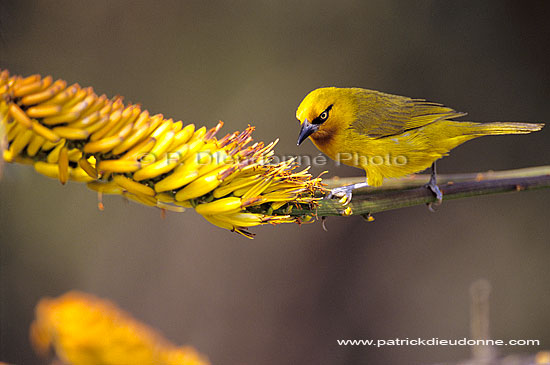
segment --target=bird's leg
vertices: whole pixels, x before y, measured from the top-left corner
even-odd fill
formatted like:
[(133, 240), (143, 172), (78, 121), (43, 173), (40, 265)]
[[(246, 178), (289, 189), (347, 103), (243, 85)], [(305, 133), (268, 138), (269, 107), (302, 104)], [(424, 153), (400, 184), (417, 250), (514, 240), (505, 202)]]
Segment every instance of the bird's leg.
[(327, 200), (334, 197), (341, 198), (342, 205), (347, 205), (351, 201), (352, 195), (353, 190), (369, 186), (367, 182), (359, 183), (344, 186), (332, 189), (326, 197)]
[[(443, 195), (440, 190), (437, 184), (436, 179), (436, 164), (434, 161), (431, 167), (431, 174), (429, 182), (425, 186), (434, 194), (437, 199), (437, 205), (441, 204), (443, 197)], [(433, 211), (432, 204), (433, 203), (429, 203), (428, 206), (431, 211)]]

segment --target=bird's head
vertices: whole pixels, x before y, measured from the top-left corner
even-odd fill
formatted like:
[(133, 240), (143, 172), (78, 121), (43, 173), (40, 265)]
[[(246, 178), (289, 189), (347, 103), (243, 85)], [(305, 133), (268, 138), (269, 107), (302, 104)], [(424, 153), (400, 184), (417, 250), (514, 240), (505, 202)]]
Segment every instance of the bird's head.
[(330, 87), (328, 88), (320, 88), (312, 91), (305, 97), (297, 109), (296, 116), (301, 125), (301, 128), (297, 144), (299, 145), (310, 136), (316, 145), (330, 141), (333, 137), (347, 128), (353, 119), (355, 114), (355, 96), (352, 89)]

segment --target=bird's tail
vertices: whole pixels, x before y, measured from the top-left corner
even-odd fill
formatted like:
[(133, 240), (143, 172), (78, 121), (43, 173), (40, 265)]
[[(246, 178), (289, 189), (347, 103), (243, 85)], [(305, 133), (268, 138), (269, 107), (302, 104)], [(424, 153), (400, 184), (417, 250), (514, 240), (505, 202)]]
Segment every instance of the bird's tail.
[(494, 135), (517, 134), (526, 134), (540, 130), (544, 127), (544, 123), (531, 123), (509, 122), (492, 122), (490, 123), (474, 123), (470, 129), (470, 133), (476, 135)]
[(543, 123), (502, 122), (491, 122), (487, 123), (469, 122), (446, 121), (433, 123), (436, 127), (439, 124), (438, 128), (434, 130), (433, 135), (429, 140), (440, 140), (442, 144), (435, 143), (432, 147), (442, 146), (446, 153), (455, 147), (465, 142), (479, 137), (491, 135), (522, 134), (526, 134), (540, 130), (544, 127)]

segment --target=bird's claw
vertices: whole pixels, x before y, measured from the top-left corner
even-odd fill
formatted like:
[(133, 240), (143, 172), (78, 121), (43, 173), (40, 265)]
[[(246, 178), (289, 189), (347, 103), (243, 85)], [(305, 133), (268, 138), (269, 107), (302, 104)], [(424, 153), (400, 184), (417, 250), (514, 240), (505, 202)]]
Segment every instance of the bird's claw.
[[(435, 203), (436, 207), (437, 206), (441, 205), (443, 199), (443, 195), (438, 185), (437, 186), (436, 173), (436, 162), (433, 162), (431, 168), (431, 175), (429, 181), (425, 186), (427, 188), (433, 193), (437, 200)], [(427, 203), (428, 207), (428, 208), (431, 212), (435, 212), (434, 206), (434, 202)]]
[(434, 184), (427, 184), (426, 187), (433, 193), (437, 200), (437, 203), (440, 205), (443, 199), (443, 195), (438, 185)]
[(330, 191), (324, 199), (340, 198), (339, 202), (343, 205), (348, 205), (352, 198), (353, 185), (347, 185), (349, 186), (345, 186), (332, 189)]
[(436, 202), (432, 202), (428, 203), (428, 208), (431, 212), (435, 212), (434, 205), (437, 206), (442, 205), (443, 195), (439, 187), (435, 182), (430, 179), (430, 182), (424, 186), (427, 188), (433, 193), (437, 200)]

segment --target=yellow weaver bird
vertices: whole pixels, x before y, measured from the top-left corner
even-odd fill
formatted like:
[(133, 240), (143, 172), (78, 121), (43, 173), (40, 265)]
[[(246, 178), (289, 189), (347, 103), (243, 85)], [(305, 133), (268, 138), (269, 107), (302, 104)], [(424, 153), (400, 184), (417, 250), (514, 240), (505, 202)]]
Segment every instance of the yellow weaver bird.
[(425, 170), (431, 166), (432, 174), (428, 187), (441, 202), (442, 196), (435, 179), (435, 160), (447, 155), (450, 150), (471, 139), (487, 135), (524, 134), (539, 130), (545, 125), (538, 123), (498, 122), (482, 123), (450, 120), (467, 115), (437, 103), (360, 88), (343, 88), (329, 87), (316, 89), (307, 95), (297, 109), (296, 116), (301, 125), (298, 141), (298, 146), (309, 137), (317, 148), (336, 161), (366, 170), (367, 182), (333, 189), (330, 196), (343, 197), (345, 204), (350, 203), (352, 190), (366, 186), (380, 186), (384, 178), (395, 178)]

